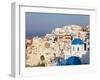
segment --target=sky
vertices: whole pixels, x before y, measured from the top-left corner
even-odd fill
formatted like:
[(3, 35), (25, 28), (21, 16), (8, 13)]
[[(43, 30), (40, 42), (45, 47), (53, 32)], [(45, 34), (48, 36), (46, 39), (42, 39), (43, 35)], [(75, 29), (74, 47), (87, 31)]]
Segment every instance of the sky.
[(58, 27), (62, 27), (66, 25), (77, 25), (84, 26), (89, 25), (89, 15), (85, 15), (71, 14), (62, 14), (48, 13), (38, 13), (30, 12), (26, 12), (25, 15), (26, 30), (26, 38), (31, 38), (33, 36), (45, 36), (47, 32), (48, 33), (52, 31), (52, 30)]

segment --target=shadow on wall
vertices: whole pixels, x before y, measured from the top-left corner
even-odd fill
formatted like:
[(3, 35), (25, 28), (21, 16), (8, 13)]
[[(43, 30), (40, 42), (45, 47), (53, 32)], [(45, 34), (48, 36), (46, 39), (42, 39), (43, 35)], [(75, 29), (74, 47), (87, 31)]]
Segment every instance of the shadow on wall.
[(84, 64), (90, 64), (90, 55), (88, 51), (87, 53), (83, 55), (81, 59), (83, 65)]

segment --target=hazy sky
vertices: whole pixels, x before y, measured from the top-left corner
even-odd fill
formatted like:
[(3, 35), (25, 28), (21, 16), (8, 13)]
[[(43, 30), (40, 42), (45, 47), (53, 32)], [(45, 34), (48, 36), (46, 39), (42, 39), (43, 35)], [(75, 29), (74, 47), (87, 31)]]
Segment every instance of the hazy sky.
[(26, 12), (25, 17), (26, 15), (26, 20), (25, 18), (26, 24), (26, 37), (28, 38), (29, 37), (36, 36), (40, 36), (44, 35), (49, 32), (50, 32), (57, 27), (63, 27), (65, 25), (72, 25), (72, 24), (84, 26), (87, 25), (89, 25), (89, 16), (87, 15), (82, 15), (68, 14), (57, 14), (51, 13), (53, 14), (49, 13), (40, 13)]

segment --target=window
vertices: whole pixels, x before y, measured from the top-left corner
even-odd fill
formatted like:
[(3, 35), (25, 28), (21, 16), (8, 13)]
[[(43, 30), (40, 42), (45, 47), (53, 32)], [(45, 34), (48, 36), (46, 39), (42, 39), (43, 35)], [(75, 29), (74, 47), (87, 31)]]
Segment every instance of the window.
[(74, 52), (74, 48), (73, 46), (73, 50)]
[(79, 51), (79, 47), (78, 46), (77, 51)]

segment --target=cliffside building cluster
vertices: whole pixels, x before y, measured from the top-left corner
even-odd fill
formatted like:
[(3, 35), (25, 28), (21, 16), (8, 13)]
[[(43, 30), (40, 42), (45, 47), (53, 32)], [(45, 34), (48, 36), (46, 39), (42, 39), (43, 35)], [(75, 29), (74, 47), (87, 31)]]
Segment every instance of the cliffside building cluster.
[[(26, 67), (44, 66), (50, 66), (63, 65), (67, 65), (69, 64), (68, 60), (70, 59), (68, 58), (75, 57), (75, 59), (77, 59), (76, 63), (72, 63), (75, 64), (81, 64), (85, 63), (81, 61), (82, 56), (86, 54), (89, 54), (90, 46), (90, 31), (89, 26), (86, 26), (82, 27), (84, 26), (74, 25), (70, 25), (68, 26), (66, 25), (61, 28), (57, 28), (53, 29), (51, 33), (48, 33), (44, 36), (38, 37), (39, 36), (34, 36), (30, 39), (26, 39)], [(88, 64), (87, 62), (86, 64)]]

